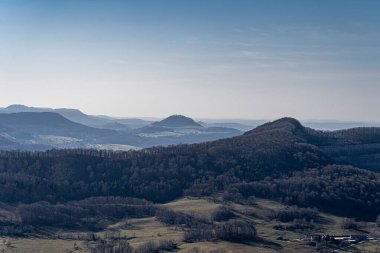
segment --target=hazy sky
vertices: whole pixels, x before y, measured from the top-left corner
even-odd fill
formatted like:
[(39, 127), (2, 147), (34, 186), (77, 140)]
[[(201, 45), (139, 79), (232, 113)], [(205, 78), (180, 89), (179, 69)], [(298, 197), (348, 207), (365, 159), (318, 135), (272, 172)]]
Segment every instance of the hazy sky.
[(101, 0), (0, 0), (0, 106), (18, 103), (34, 106), (79, 108), (87, 113), (126, 116), (151, 116), (162, 117), (172, 114), (184, 114), (192, 117), (225, 118), (263, 118), (267, 119), (289, 116), (305, 119), (368, 120), (380, 121), (380, 1), (352, 0), (279, 0), (275, 1), (265, 0)]

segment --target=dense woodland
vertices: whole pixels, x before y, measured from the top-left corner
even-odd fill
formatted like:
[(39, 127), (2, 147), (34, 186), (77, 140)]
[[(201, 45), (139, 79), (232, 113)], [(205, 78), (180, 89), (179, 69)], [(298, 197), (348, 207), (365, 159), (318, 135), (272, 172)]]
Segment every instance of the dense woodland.
[(171, 200), (182, 195), (184, 191), (194, 184), (208, 183), (215, 180), (219, 190), (223, 190), (224, 186), (244, 180), (249, 181), (264, 179), (267, 175), (276, 177), (293, 171), (323, 166), (329, 163), (329, 158), (314, 146), (298, 142), (298, 138), (289, 131), (280, 128), (266, 133), (256, 132), (238, 137), (200, 144), (174, 146), (166, 148), (156, 148), (122, 153), (90, 150), (55, 150), (44, 152), (0, 152), (0, 184), (2, 188), (0, 195), (0, 200), (6, 202), (33, 202), (41, 200), (52, 202), (74, 200), (95, 196), (126, 196), (143, 198), (157, 202), (162, 202)]
[(373, 221), (380, 213), (380, 174), (347, 166), (328, 166), (321, 169), (311, 169), (300, 172), (296, 172), (292, 175), (276, 179), (267, 179), (256, 182), (245, 183), (236, 185), (232, 188), (237, 188), (239, 193), (245, 197), (252, 196), (271, 198), (277, 199), (289, 204), (294, 204), (306, 207), (317, 207), (318, 209), (346, 216), (366, 218)]
[[(369, 159), (378, 152), (376, 146), (380, 141), (379, 129), (359, 129), (348, 131), (320, 132), (305, 128), (295, 120), (286, 118), (259, 127), (241, 136), (207, 143), (153, 148), (140, 151), (118, 152), (87, 150), (54, 150), (43, 152), (0, 152), (0, 202), (18, 204), (18, 218), (23, 226), (38, 224), (60, 225), (57, 221), (64, 222), (70, 226), (81, 226), (91, 224), (91, 217), (121, 218), (121, 216), (146, 215), (159, 212), (153, 208), (151, 202), (166, 202), (185, 195), (203, 196), (223, 192), (226, 200), (248, 199), (252, 196), (278, 199), (284, 202), (305, 207), (311, 207), (359, 218), (375, 220), (380, 212), (380, 177), (378, 173), (341, 165), (328, 165), (338, 163), (358, 165), (357, 161), (351, 162), (343, 157), (349, 152), (357, 154), (366, 154)], [(365, 168), (368, 163), (362, 162), (364, 169), (376, 170), (376, 162)], [(214, 237), (222, 228), (208, 227)], [(141, 198), (147, 201), (133, 199)], [(192, 231), (194, 237), (198, 234)]]

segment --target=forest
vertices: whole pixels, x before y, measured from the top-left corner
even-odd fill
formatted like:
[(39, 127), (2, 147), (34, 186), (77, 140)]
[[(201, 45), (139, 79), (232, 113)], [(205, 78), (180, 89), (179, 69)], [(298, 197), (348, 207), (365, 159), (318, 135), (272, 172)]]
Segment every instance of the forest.
[[(379, 213), (380, 176), (376, 172), (340, 165), (328, 165), (338, 163), (332, 155), (323, 151), (323, 147), (335, 141), (334, 146), (350, 143), (363, 145), (367, 142), (375, 143), (380, 140), (379, 130), (363, 129), (322, 133), (304, 127), (297, 121), (289, 117), (261, 126), (241, 136), (206, 143), (153, 148), (140, 151), (118, 152), (90, 150), (52, 150), (44, 152), (30, 152), (4, 151), (0, 153), (0, 201), (6, 203), (19, 203), (28, 204), (43, 201), (48, 204), (39, 204), (29, 207), (38, 210), (44, 207), (49, 208), (49, 204), (68, 203), (94, 197), (129, 197), (145, 199), (157, 203), (163, 203), (186, 195), (193, 196), (206, 196), (221, 192), (231, 198), (257, 196), (279, 199), (287, 203), (319, 208), (333, 212), (357, 217), (374, 219)], [(344, 144), (342, 138), (348, 139)]]

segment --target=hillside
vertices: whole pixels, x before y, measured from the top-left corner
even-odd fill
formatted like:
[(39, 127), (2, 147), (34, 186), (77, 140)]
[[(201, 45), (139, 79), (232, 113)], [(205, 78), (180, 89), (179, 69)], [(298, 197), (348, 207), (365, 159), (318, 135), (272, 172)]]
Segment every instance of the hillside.
[[(140, 151), (116, 152), (79, 149), (75, 150), (54, 150), (43, 152), (0, 152), (0, 203), (1, 221), (0, 235), (25, 239), (9, 239), (10, 243), (21, 250), (28, 244), (40, 250), (38, 243), (28, 240), (34, 237), (44, 245), (58, 239), (66, 250), (70, 246), (69, 242), (74, 238), (78, 241), (72, 248), (72, 252), (105, 252), (104, 248), (124, 248), (124, 252), (137, 253), (161, 250), (189, 253), (198, 252), (197, 247), (208, 251), (229, 249), (238, 252), (251, 252), (256, 249), (262, 252), (314, 252), (319, 249), (329, 253), (337, 249), (353, 249), (359, 241), (369, 249), (373, 248), (373, 238), (378, 237), (375, 221), (380, 214), (380, 174), (346, 165), (334, 165), (336, 157), (322, 151), (326, 145), (345, 145), (353, 140), (357, 143), (375, 142), (373, 133), (369, 135), (353, 130), (342, 133), (321, 132), (303, 127), (296, 119), (285, 118), (260, 126), (240, 136), (204, 143), (145, 149)], [(322, 233), (355, 235), (356, 242), (309, 239)], [(352, 137), (345, 141), (345, 135)]]
[(380, 172), (380, 128), (368, 127), (369, 128), (360, 127), (362, 128), (357, 128), (328, 132), (324, 132), (312, 130), (307, 131), (307, 138), (309, 142), (319, 147), (324, 152), (334, 159), (337, 163), (344, 164), (351, 164), (358, 167)]
[[(95, 196), (105, 196), (111, 195), (143, 198), (157, 202), (168, 201), (187, 194), (199, 196), (208, 195), (229, 189), (236, 184), (297, 176), (293, 173), (301, 172), (313, 168), (320, 170), (330, 164), (336, 163), (335, 157), (325, 153), (317, 146), (308, 141), (317, 142), (323, 135), (317, 138), (313, 131), (304, 127), (294, 119), (285, 118), (261, 126), (240, 136), (211, 142), (197, 144), (173, 146), (165, 148), (155, 148), (138, 151), (121, 153), (87, 150), (69, 150), (28, 153), (0, 153), (0, 164), (10, 164), (15, 159), (23, 158), (24, 163), (10, 166), (0, 166), (0, 181), (7, 182), (3, 187), (4, 194), (0, 194), (0, 200), (7, 202), (19, 201), (32, 202), (41, 200), (60, 201), (72, 200)], [(355, 175), (359, 177), (376, 179), (378, 174), (364, 174), (359, 171)], [(369, 187), (367, 194), (361, 197), (365, 198), (372, 196), (373, 189)], [(345, 167), (340, 167), (344, 179), (350, 174), (344, 174)], [(372, 202), (364, 202), (364, 209), (370, 207)], [(6, 193), (10, 191), (15, 193), (11, 195)], [(28, 189), (28, 194), (23, 190)], [(366, 187), (361, 189), (367, 191)]]
[[(221, 190), (232, 183), (246, 181), (261, 180), (268, 176), (273, 177), (278, 177), (308, 168), (318, 168), (333, 162), (332, 160), (315, 146), (306, 142), (300, 137), (299, 130), (303, 128), (296, 120), (283, 119), (262, 126), (241, 136), (205, 143), (148, 149), (139, 152), (117, 153), (106, 153), (90, 151), (51, 151), (46, 153), (24, 154), (16, 154), (8, 153), (0, 155), (0, 159), (6, 164), (16, 156), (24, 156), (29, 165), (20, 167), (14, 167), (15, 171), (33, 178), (38, 181), (42, 180), (49, 189), (60, 189), (50, 195), (49, 199), (64, 200), (74, 199), (107, 194), (140, 197), (155, 201), (163, 201), (170, 200), (183, 195), (185, 191), (190, 191), (194, 194), (201, 194)], [(38, 201), (46, 189), (32, 187), (31, 194), (21, 197), (28, 201)], [(29, 166), (35, 167), (37, 162), (40, 170), (28, 170)], [(14, 174), (12, 169), (5, 167), (3, 172)], [(18, 176), (14, 175), (12, 180), (19, 181)], [(56, 177), (60, 178), (59, 182), (54, 181)], [(60, 168), (66, 168), (63, 174)], [(47, 157), (41, 160), (40, 156)]]
[(265, 134), (265, 135), (274, 134), (279, 131), (291, 133), (295, 139), (296, 137), (299, 143), (305, 143), (312, 145), (325, 154), (336, 163), (343, 164), (350, 164), (365, 169), (376, 171), (380, 171), (380, 128), (372, 127), (364, 127), (332, 131), (324, 131), (316, 130), (302, 126), (301, 123), (294, 119), (290, 118), (286, 118), (265, 124), (245, 133), (246, 136)]

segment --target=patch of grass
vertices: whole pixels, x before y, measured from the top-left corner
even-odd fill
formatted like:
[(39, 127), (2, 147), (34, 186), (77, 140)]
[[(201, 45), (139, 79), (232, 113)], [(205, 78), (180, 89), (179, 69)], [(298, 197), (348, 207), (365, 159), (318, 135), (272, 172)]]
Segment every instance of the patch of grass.
[(185, 213), (204, 218), (208, 219), (212, 219), (212, 218), (214, 211), (218, 209), (221, 205), (217, 203), (211, 201), (207, 199), (195, 198), (184, 198), (165, 204), (164, 206), (168, 207), (176, 211), (180, 211)]
[[(132, 219), (128, 220), (128, 226), (124, 226), (124, 223), (119, 223), (115, 226), (116, 225), (110, 226), (114, 232), (116, 227), (121, 229), (115, 230), (120, 232), (121, 236), (125, 236), (128, 238), (133, 238), (129, 241), (132, 246), (136, 246), (144, 243), (149, 241), (162, 240), (162, 239), (171, 240), (178, 242), (182, 241), (183, 234), (184, 232), (182, 230), (166, 226), (162, 223), (158, 221), (153, 217), (148, 217), (150, 218)], [(107, 231), (98, 233), (99, 236), (103, 237)]]
[(204, 251), (208, 253), (213, 250), (222, 249), (226, 250), (227, 253), (253, 253), (251, 252), (260, 253), (273, 253), (278, 252), (278, 251), (268, 248), (260, 246), (233, 243), (223, 242), (197, 242), (199, 243), (184, 244), (180, 245), (178, 253), (188, 253), (191, 249), (196, 248), (197, 248)]
[[(7, 238), (11, 244), (3, 249), (5, 253), (64, 253), (67, 249), (72, 249), (75, 243), (77, 243), (78, 247), (74, 252), (77, 253), (87, 253), (89, 252), (83, 244), (82, 242), (65, 240), (58, 240), (46, 239), (32, 238), (34, 239), (28, 238), (29, 239), (23, 238), (16, 239), (12, 238)], [(1, 245), (0, 248), (1, 250)]]

